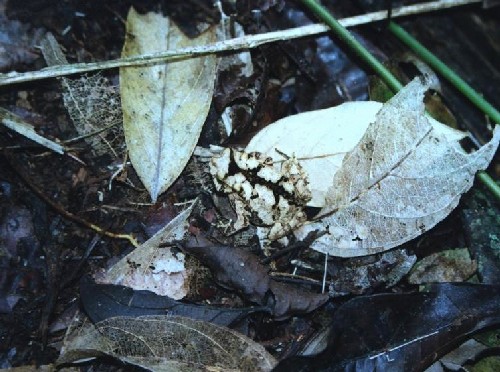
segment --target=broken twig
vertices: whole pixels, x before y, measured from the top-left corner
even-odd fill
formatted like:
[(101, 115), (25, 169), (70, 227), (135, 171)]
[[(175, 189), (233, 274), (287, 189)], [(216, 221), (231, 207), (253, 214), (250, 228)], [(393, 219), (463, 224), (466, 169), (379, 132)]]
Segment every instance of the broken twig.
[[(209, 54), (234, 50), (249, 49), (268, 43), (287, 40), (329, 32), (329, 27), (322, 24), (314, 24), (306, 26), (262, 34), (252, 35), (222, 41), (207, 45), (181, 49), (152, 54), (148, 54), (120, 59), (90, 63), (81, 63), (53, 66), (40, 70), (21, 73), (15, 72), (0, 75), (0, 86), (30, 81), (64, 76), (86, 72), (122, 67), (161, 63), (189, 58)], [(480, 2), (482, 0), (441, 0), (432, 2), (403, 7), (392, 10), (391, 17), (395, 18)], [(389, 11), (384, 10), (338, 20), (343, 27), (350, 27), (380, 21), (386, 19)]]
[(121, 234), (108, 231), (99, 226), (79, 217), (76, 215), (66, 210), (60, 205), (51, 199), (41, 190), (34, 184), (27, 174), (25, 174), (20, 165), (10, 156), (4, 150), (4, 154), (11, 166), (32, 191), (46, 203), (58, 213), (67, 219), (89, 228), (101, 235), (116, 239), (124, 239), (129, 241), (134, 247), (138, 247), (140, 245), (134, 236), (130, 234)]

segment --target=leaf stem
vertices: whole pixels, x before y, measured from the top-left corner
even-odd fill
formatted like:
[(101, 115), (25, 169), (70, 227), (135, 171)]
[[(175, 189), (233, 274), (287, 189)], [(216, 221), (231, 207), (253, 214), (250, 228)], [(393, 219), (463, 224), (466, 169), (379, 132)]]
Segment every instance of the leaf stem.
[[(486, 100), (474, 89), (458, 75), (436, 56), (421, 44), (400, 26), (391, 21), (389, 24), (389, 30), (401, 41), (408, 47), (421, 59), (439, 73), (454, 86), (460, 92), (465, 96), (478, 108), (494, 122), (500, 124), (500, 112)], [(500, 201), (500, 187), (485, 171), (478, 171), (477, 177), (490, 191)]]
[(317, 17), (331, 28), (337, 37), (338, 37), (348, 45), (350, 49), (354, 52), (379, 75), (395, 94), (397, 92), (404, 87), (389, 70), (384, 67), (382, 63), (377, 60), (347, 29), (343, 26), (321, 5), (314, 0), (301, 0)]
[(390, 22), (388, 28), (394, 35), (430, 66), (439, 73), (453, 85), (477, 107), (493, 120), (493, 122), (500, 123), (500, 112), (496, 109), (488, 102), (474, 89), (443, 62), (420, 43), (400, 26), (393, 22)]
[[(328, 32), (329, 28), (322, 24), (313, 24), (295, 28), (253, 35), (246, 35), (242, 37), (221, 41), (211, 44), (188, 48), (179, 49), (156, 54), (148, 54), (126, 58), (88, 63), (65, 64), (48, 67), (37, 71), (19, 72), (11, 72), (4, 74), (0, 74), (0, 86), (24, 82), (70, 75), (100, 70), (129, 66), (136, 66), (156, 63), (160, 63), (199, 56), (214, 53), (254, 48), (263, 44), (309, 36)], [(404, 6), (393, 10), (392, 14), (393, 18), (433, 11), (480, 2), (482, 0), (440, 0)], [(342, 19), (337, 21), (344, 26), (349, 27), (383, 20), (387, 18), (387, 11), (372, 12)]]
[[(393, 22), (390, 22), (389, 28), (392, 32), (421, 58), (441, 74), (448, 80), (475, 105), (479, 108), (495, 122), (500, 124), (500, 113), (454, 72), (404, 30)], [(321, 5), (314, 0), (301, 0), (318, 18), (329, 26), (336, 35), (342, 40), (366, 63), (371, 67), (394, 92), (398, 91), (402, 88), (401, 84), (388, 69), (379, 62), (362, 44), (358, 42), (350, 32), (344, 27)], [(481, 171), (477, 173), (477, 177), (492, 193), (500, 201), (500, 187), (486, 172)]]
[(500, 200), (500, 186), (496, 183), (494, 179), (488, 175), (485, 171), (479, 171), (476, 175), (476, 176), (483, 184), (497, 199), (498, 200)]

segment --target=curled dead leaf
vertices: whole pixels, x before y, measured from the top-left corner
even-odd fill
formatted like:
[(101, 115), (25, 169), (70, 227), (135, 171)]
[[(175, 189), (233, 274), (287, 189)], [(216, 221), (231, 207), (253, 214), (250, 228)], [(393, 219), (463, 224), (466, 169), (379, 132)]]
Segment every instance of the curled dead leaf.
[(246, 299), (260, 305), (267, 306), (276, 320), (282, 320), (294, 315), (311, 312), (327, 302), (329, 298), (328, 294), (310, 292), (286, 283), (279, 282), (271, 278), (266, 267), (260, 263), (255, 255), (235, 247), (221, 246), (215, 246), (208, 240), (200, 236), (191, 239), (183, 246), (186, 253), (193, 255), (210, 268), (218, 283), (223, 286), (237, 291)]

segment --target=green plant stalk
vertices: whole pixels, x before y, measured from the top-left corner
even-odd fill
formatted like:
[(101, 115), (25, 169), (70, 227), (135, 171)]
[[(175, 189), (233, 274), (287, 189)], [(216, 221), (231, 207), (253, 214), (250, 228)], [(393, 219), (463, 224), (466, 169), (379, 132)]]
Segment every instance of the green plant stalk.
[(498, 200), (500, 200), (500, 186), (496, 183), (494, 179), (493, 179), (484, 171), (479, 171), (476, 175), (476, 176), (489, 190), (497, 199)]
[(388, 69), (387, 69), (343, 26), (321, 5), (314, 0), (301, 0), (316, 16), (333, 30), (337, 37), (338, 37), (343, 41), (367, 64), (377, 73), (395, 94), (404, 87)]
[(500, 112), (496, 109), (488, 102), (476, 91), (445, 64), (426, 48), (415, 39), (401, 27), (393, 22), (390, 22), (388, 27), (391, 32), (401, 41), (421, 58), (425, 62), (453, 85), (477, 107), (493, 120), (494, 123), (500, 123)]
[[(500, 113), (490, 104), (485, 100), (471, 87), (429, 51), (414, 39), (400, 27), (391, 21), (388, 28), (418, 55), (432, 67), (439, 72), (462, 92), (469, 99), (496, 123), (500, 123)], [(344, 41), (364, 62), (368, 64), (395, 93), (402, 89), (402, 85), (387, 68), (380, 63), (364, 46), (355, 39), (349, 31), (345, 28), (321, 5), (314, 0), (301, 0), (319, 19), (330, 27), (337, 37)], [(500, 201), (500, 186), (484, 171), (477, 172), (477, 177), (492, 193)], [(430, 63), (431, 59), (434, 63)]]

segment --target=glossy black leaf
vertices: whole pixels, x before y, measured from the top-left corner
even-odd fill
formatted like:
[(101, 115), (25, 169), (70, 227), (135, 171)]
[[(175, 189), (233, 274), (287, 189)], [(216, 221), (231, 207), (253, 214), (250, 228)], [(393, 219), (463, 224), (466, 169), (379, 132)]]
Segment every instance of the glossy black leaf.
[(257, 308), (231, 309), (205, 306), (190, 304), (174, 300), (166, 296), (161, 296), (149, 291), (143, 290), (134, 290), (128, 287), (118, 285), (100, 284), (96, 284), (89, 276), (84, 276), (81, 281), (80, 286), (80, 294), (84, 310), (91, 320), (95, 323), (111, 317), (122, 316), (165, 315), (172, 315), (187, 317), (212, 323), (224, 326), (232, 326), (248, 315), (257, 311), (264, 311), (263, 307)]
[(500, 323), (500, 286), (443, 283), (432, 285), (428, 293), (382, 294), (355, 298), (340, 306), (333, 316), (331, 333), (328, 346), (324, 352), (313, 357), (294, 357), (284, 360), (276, 367), (277, 371), (421, 371), (461, 342), (470, 334), (486, 327)]

